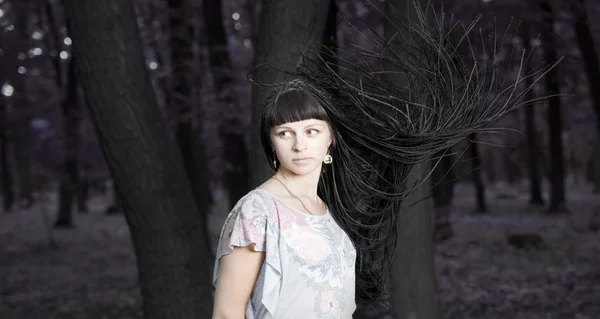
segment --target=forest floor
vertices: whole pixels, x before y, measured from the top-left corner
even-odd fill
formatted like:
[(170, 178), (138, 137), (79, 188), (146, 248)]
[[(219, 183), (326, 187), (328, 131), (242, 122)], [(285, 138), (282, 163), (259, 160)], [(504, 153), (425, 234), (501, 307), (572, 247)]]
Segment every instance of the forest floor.
[[(458, 186), (453, 206), (452, 223), (455, 237), (437, 245), (435, 257), (443, 319), (481, 318), (534, 319), (572, 318), (577, 319), (600, 318), (600, 232), (590, 232), (587, 227), (590, 216), (600, 210), (600, 195), (593, 196), (588, 188), (569, 187), (568, 200), (569, 214), (554, 216), (543, 215), (538, 208), (527, 206), (526, 191), (518, 189), (514, 198), (498, 198), (497, 192), (490, 191), (487, 195), (490, 212), (485, 215), (472, 213), (474, 202), (471, 188)], [(136, 281), (136, 265), (125, 219), (120, 215), (103, 215), (106, 199), (96, 196), (90, 203), (91, 213), (75, 215), (76, 228), (53, 230), (52, 235), (58, 249), (49, 249), (47, 224), (39, 207), (0, 215), (0, 319), (98, 318), (140, 318), (140, 298)], [(529, 251), (516, 249), (507, 244), (506, 234), (512, 232), (533, 232), (540, 234), (549, 246), (549, 250)], [(220, 218), (213, 218), (212, 226), (220, 224)], [(54, 220), (54, 215), (50, 213), (50, 220)]]

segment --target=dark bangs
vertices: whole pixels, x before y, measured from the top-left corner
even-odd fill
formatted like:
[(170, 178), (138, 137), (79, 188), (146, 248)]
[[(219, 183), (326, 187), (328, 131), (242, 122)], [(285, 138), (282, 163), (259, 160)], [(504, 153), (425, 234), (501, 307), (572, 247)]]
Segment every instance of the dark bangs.
[(280, 125), (285, 123), (301, 121), (311, 119), (322, 120), (330, 124), (330, 120), (325, 110), (317, 98), (310, 92), (302, 88), (290, 88), (275, 97), (273, 101), (267, 104), (264, 111), (264, 120), (265, 128), (270, 129), (274, 126)]

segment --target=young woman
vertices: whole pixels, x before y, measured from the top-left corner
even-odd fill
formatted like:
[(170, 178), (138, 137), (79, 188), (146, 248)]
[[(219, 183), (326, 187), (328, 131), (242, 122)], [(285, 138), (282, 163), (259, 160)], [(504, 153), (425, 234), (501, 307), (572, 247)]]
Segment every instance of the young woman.
[(264, 110), (261, 120), (264, 145), (272, 166), (276, 171), (273, 176), (241, 199), (235, 206), (225, 222), (218, 247), (215, 268), (216, 292), (213, 318), (351, 318), (355, 308), (355, 267), (356, 251), (349, 237), (336, 222), (327, 204), (319, 194), (319, 186), (323, 187), (321, 177), (327, 166), (335, 166), (335, 159), (332, 155), (336, 139), (335, 128), (328, 115), (315, 96), (305, 89), (300, 81), (293, 81), (279, 92)]
[[(213, 318), (284, 319), (351, 318), (357, 302), (379, 298), (388, 290), (390, 267), (394, 259), (398, 215), (402, 200), (419, 184), (407, 185), (407, 178), (414, 164), (431, 160), (434, 154), (448, 149), (471, 134), (486, 131), (487, 125), (527, 102), (521, 98), (533, 86), (520, 86), (525, 77), (500, 81), (500, 88), (489, 90), (477, 77), (483, 75), (497, 81), (497, 66), (493, 63), (476, 64), (473, 69), (467, 68), (460, 59), (455, 45), (448, 44), (446, 31), (428, 27), (423, 19), (407, 25), (410, 41), (388, 41), (375, 32), (369, 33), (377, 53), (359, 48), (350, 55), (327, 52), (304, 55), (300, 66), (291, 74), (297, 79), (285, 84), (256, 84), (275, 87), (263, 109), (260, 121), (262, 143), (268, 162), (274, 170), (273, 176), (240, 199), (229, 215), (222, 230), (215, 263), (214, 282), (216, 288)], [(326, 61), (337, 60), (344, 66), (334, 66)], [(344, 76), (338, 75), (338, 69), (343, 69)]]

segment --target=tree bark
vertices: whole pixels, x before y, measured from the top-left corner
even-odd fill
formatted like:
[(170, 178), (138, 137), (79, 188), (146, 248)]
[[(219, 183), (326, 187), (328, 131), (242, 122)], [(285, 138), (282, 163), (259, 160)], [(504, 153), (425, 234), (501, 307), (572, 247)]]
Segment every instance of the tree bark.
[[(547, 113), (547, 118), (549, 130), (550, 156), (550, 167), (549, 176), (551, 188), (550, 201), (548, 212), (551, 213), (566, 212), (565, 198), (564, 167), (564, 158), (562, 142), (562, 127), (560, 97), (556, 95), (560, 93), (556, 68), (551, 68), (545, 77), (545, 81), (548, 95), (555, 95), (548, 98), (549, 107)], [(542, 38), (545, 60), (549, 63), (553, 63), (557, 61), (553, 11), (549, 0), (543, 0), (541, 4), (541, 9), (544, 16), (545, 29), (542, 33)]]
[(506, 177), (506, 181), (508, 185), (513, 186), (517, 183), (519, 176), (518, 172), (518, 168), (513, 159), (513, 154), (518, 151), (515, 147), (508, 147), (502, 151), (502, 156), (503, 154), (504, 172)]
[[(88, 206), (89, 195), (90, 185), (90, 173), (91, 167), (88, 165), (84, 164), (80, 165), (81, 169), (78, 175), (78, 182), (76, 199), (78, 211), (81, 213), (85, 213), (89, 211)], [(80, 108), (81, 111), (81, 105)]]
[[(192, 78), (189, 71), (189, 65), (194, 59), (192, 48), (193, 40), (192, 27), (189, 21), (189, 7), (186, 0), (169, 0), (170, 18), (169, 23), (171, 31), (171, 50), (172, 80), (173, 86), (169, 94), (169, 100), (178, 111), (178, 121), (175, 134), (186, 171), (192, 187), (197, 207), (202, 208), (200, 212), (203, 224), (207, 225), (207, 217), (208, 209), (212, 204), (212, 195), (209, 185), (210, 177), (207, 171), (207, 162), (204, 147), (204, 143), (197, 138), (202, 130), (203, 117), (201, 108), (193, 109), (191, 105), (192, 95)], [(209, 233), (205, 231), (206, 237), (203, 241), (207, 246), (209, 252), (211, 248)], [(206, 176), (201, 175), (203, 171), (207, 172)], [(197, 122), (196, 118), (202, 119)]]
[[(58, 53), (52, 60), (55, 70), (55, 80), (56, 84), (63, 92), (62, 110), (63, 122), (63, 137), (64, 141), (63, 150), (64, 156), (60, 174), (59, 196), (57, 219), (54, 225), (59, 228), (69, 228), (73, 227), (72, 207), (78, 193), (79, 183), (79, 151), (80, 139), (79, 135), (80, 119), (81, 114), (79, 105), (78, 90), (73, 63), (73, 56), (67, 63), (67, 82), (64, 82), (61, 58), (58, 54), (61, 50), (60, 44), (62, 39), (53, 10), (51, 1), (46, 1), (44, 6), (46, 14), (48, 18), (48, 47), (52, 48)], [(67, 34), (70, 34), (70, 25), (66, 20)]]
[[(336, 0), (331, 0), (327, 13), (327, 18), (325, 23), (325, 27), (323, 32), (321, 44), (321, 55), (324, 61), (324, 63), (336, 71), (336, 73), (339, 72), (339, 62), (336, 57), (330, 54), (327, 54), (327, 52), (337, 52), (338, 48), (338, 44), (337, 33), (338, 29), (337, 20), (337, 15), (339, 10), (337, 5)], [(338, 94), (337, 90), (329, 92), (334, 96)]]
[[(598, 118), (600, 118), (600, 90), (598, 89), (600, 86), (600, 65), (598, 55), (595, 48), (595, 42), (590, 29), (589, 20), (586, 11), (586, 4), (585, 0), (572, 1), (574, 17), (574, 28), (576, 35), (577, 41), (583, 60), (589, 86), (589, 91), (591, 95), (595, 112)], [(598, 138), (600, 141), (600, 121), (596, 121)]]
[(481, 173), (481, 160), (478, 148), (476, 143), (477, 137), (475, 134), (470, 134), (469, 139), (471, 144), (469, 146), (472, 159), (471, 158), (473, 169), (471, 175), (476, 194), (476, 209), (477, 213), (488, 213), (487, 206), (485, 196), (485, 185), (482, 178)]
[[(413, 167), (407, 181), (407, 185), (412, 185), (416, 182), (421, 182), (420, 186), (410, 194), (403, 202), (398, 217), (396, 247), (392, 273), (391, 302), (395, 318), (400, 319), (424, 318), (433, 319), (441, 317), (434, 261), (434, 254), (433, 233), (434, 217), (433, 200), (429, 198), (431, 181), (427, 176), (430, 172), (431, 166), (429, 162), (424, 162)], [(387, 4), (386, 12), (391, 12), (392, 8), (404, 13), (408, 19), (416, 19), (416, 12), (415, 3), (411, 0), (390, 0)], [(397, 31), (393, 21), (386, 21), (384, 25), (385, 38), (391, 39)], [(398, 83), (407, 81), (392, 74), (391, 81)], [(424, 0), (419, 3), (423, 9), (427, 7), (428, 2)]]
[(246, 1), (243, 7), (244, 11), (248, 17), (246, 20), (249, 21), (249, 25), (247, 29), (247, 33), (252, 44), (254, 46), (256, 45), (258, 37), (258, 31), (260, 24), (260, 13), (262, 9), (262, 1)]
[[(399, 319), (428, 318), (435, 319), (441, 317), (434, 262), (434, 247), (432, 238), (434, 219), (434, 211), (431, 199), (427, 199), (429, 193), (430, 182), (428, 178), (403, 202), (401, 213), (398, 218), (398, 235), (395, 254), (392, 287), (392, 298), (391, 302), (395, 317)], [(408, 185), (423, 180), (430, 171), (430, 163), (422, 163), (414, 167), (407, 181)]]
[[(11, 98), (12, 104), (17, 111), (15, 124), (12, 128), (11, 136), (13, 141), (12, 145), (16, 160), (15, 166), (18, 178), (19, 192), (18, 197), (20, 206), (24, 208), (30, 207), (33, 202), (33, 181), (31, 173), (31, 154), (32, 134), (30, 126), (30, 122), (32, 117), (32, 109), (28, 102), (25, 84), (25, 75), (13, 72), (14, 77), (10, 82), (14, 88), (14, 92)], [(29, 42), (30, 36), (27, 28), (30, 12), (30, 2), (26, 1), (17, 1), (12, 3), (15, 12), (14, 27), (17, 38), (15, 54), (26, 52), (29, 48)], [(13, 66), (16, 70), (16, 66), (27, 66), (24, 60)]]
[(203, 12), (206, 30), (210, 64), (214, 78), (215, 89), (218, 103), (223, 111), (224, 122), (219, 132), (224, 145), (224, 159), (228, 164), (223, 177), (225, 186), (229, 193), (230, 201), (230, 208), (250, 190), (250, 180), (248, 162), (248, 149), (243, 137), (245, 131), (238, 114), (240, 106), (234, 98), (232, 70), (222, 12), (222, 1), (203, 1)]
[(110, 205), (106, 208), (105, 213), (105, 214), (109, 215), (113, 215), (123, 213), (123, 207), (122, 207), (118, 192), (116, 188), (114, 180), (113, 180), (110, 186), (110, 188), (108, 193), (111, 201)]
[(496, 165), (496, 160), (494, 155), (499, 151), (495, 150), (488, 150), (486, 153), (486, 160), (482, 165), (482, 169), (485, 173), (487, 177), (488, 186), (489, 185), (493, 185), (498, 181)]
[[(314, 51), (320, 48), (328, 12), (330, 0), (305, 0), (301, 1), (289, 0), (265, 0), (262, 4), (259, 31), (253, 65), (258, 66), (264, 63), (277, 63), (277, 67), (293, 70), (300, 61), (300, 54), (309, 50)], [(258, 186), (274, 173), (267, 163), (260, 139), (260, 130), (259, 123), (262, 104), (272, 89), (253, 85), (251, 102), (252, 106), (252, 132), (250, 152), (251, 187)], [(290, 80), (290, 77), (282, 73), (264, 69), (260, 74), (260, 82), (275, 83)]]
[(66, 91), (66, 97), (62, 105), (64, 140), (64, 158), (61, 175), (59, 191), (58, 216), (54, 227), (73, 227), (72, 209), (75, 201), (79, 185), (79, 148), (80, 140), (79, 136), (80, 118), (80, 111), (78, 103), (78, 93), (74, 65), (73, 67), (75, 57), (71, 57), (68, 68), (68, 81)]
[(13, 206), (15, 197), (14, 193), (12, 171), (10, 168), (9, 159), (9, 144), (7, 133), (6, 101), (0, 99), (0, 144), (1, 142), (0, 151), (0, 175), (2, 179), (2, 191), (3, 211), (6, 213), (10, 212)]
[[(537, 153), (538, 144), (536, 140), (535, 117), (535, 105), (526, 105), (524, 108), (524, 113), (527, 144), (527, 157), (529, 180), (530, 204), (537, 205), (544, 205), (544, 202), (541, 191), (541, 178), (539, 168), (539, 160), (537, 160)], [(522, 25), (522, 36), (524, 47), (524, 51), (528, 52), (532, 49), (531, 38), (528, 22), (524, 22)], [(524, 62), (524, 70), (525, 74), (529, 74), (532, 72), (531, 59)], [(535, 93), (533, 88), (527, 92), (525, 99), (528, 100), (535, 100)], [(527, 77), (525, 80), (525, 86), (530, 87), (533, 83), (533, 78)]]
[(600, 140), (597, 140), (592, 148), (592, 152), (587, 162), (586, 169), (586, 177), (587, 181), (592, 183), (594, 193), (600, 193)]
[(182, 163), (181, 155), (169, 133), (158, 106), (145, 62), (132, 2), (117, 0), (96, 1), (92, 0), (64, 0), (67, 14), (72, 24), (73, 54), (75, 58), (76, 75), (84, 91), (91, 118), (97, 130), (100, 144), (121, 198), (137, 259), (145, 318), (204, 318), (211, 313), (212, 299), (210, 252), (206, 248), (206, 227), (194, 200), (193, 192)]
[(453, 162), (453, 157), (444, 153), (448, 153), (452, 150), (447, 150), (447, 152), (442, 151), (437, 153), (431, 165), (436, 165), (433, 169), (431, 176), (431, 180), (433, 197), (433, 202), (435, 213), (435, 219), (433, 235), (436, 242), (441, 242), (450, 238), (453, 236), (452, 226), (450, 222), (451, 206), (453, 189), (453, 178), (454, 178), (452, 166)]
[[(338, 7), (335, 0), (331, 0), (327, 13), (327, 17), (323, 34), (322, 43), (322, 47), (334, 52), (336, 52), (338, 43), (337, 42), (337, 29), (338, 31), (337, 22)], [(339, 62), (334, 60), (329, 54), (324, 57), (326, 63), (330, 63), (335, 66)]]
[[(586, 10), (586, 4), (585, 0), (572, 1), (572, 9), (574, 17), (574, 28), (576, 35), (577, 41), (583, 60), (589, 86), (589, 91), (592, 98), (593, 106), (596, 114), (596, 118), (600, 119), (600, 89), (600, 64), (597, 51), (596, 51), (594, 39), (590, 29), (589, 20)], [(594, 186), (594, 192), (600, 192), (600, 158), (596, 156), (592, 158), (595, 169), (591, 179)], [(596, 120), (597, 130), (597, 140), (600, 141), (600, 121)]]
[(529, 179), (529, 190), (530, 196), (529, 203), (533, 205), (544, 205), (541, 187), (540, 160), (536, 154), (539, 154), (538, 145), (536, 140), (535, 123), (534, 105), (524, 106), (525, 116), (525, 121), (527, 144), (527, 156)]

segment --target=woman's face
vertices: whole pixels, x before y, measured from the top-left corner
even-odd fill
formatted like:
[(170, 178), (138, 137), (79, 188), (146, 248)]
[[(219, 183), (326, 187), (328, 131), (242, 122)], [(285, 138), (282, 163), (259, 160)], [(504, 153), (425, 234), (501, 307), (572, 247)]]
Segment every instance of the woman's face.
[(332, 142), (332, 135), (327, 122), (320, 120), (310, 119), (301, 121), (288, 123), (276, 126), (271, 129), (271, 140), (273, 148), (280, 163), (279, 169), (283, 169), (288, 170), (298, 175), (302, 175), (313, 171), (320, 168), (325, 157)]

